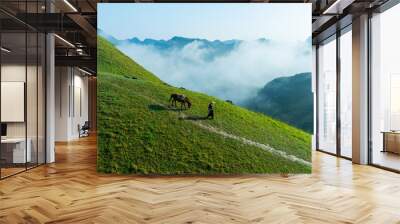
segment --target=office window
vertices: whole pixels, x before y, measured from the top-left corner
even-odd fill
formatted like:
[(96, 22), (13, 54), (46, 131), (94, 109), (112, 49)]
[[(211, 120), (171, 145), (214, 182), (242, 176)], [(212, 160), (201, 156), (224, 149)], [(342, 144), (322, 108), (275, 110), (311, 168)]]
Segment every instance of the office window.
[(332, 40), (326, 43), (319, 46), (318, 51), (318, 87), (319, 91), (318, 96), (318, 140), (318, 148), (321, 150), (332, 153), (336, 153), (336, 41), (333, 36)]
[(30, 162), (30, 142), (27, 143), (26, 138), (25, 100), (26, 82), (27, 67), (26, 66), (26, 33), (2, 33), (1, 38), (2, 53), (1, 60), (1, 104), (0, 109), (1, 113), (2, 135), (0, 150), (1, 150), (1, 174), (3, 178), (25, 170), (26, 162)]
[(340, 36), (340, 117), (341, 125), (340, 138), (341, 146), (340, 148), (342, 156), (350, 158), (352, 157), (352, 34), (351, 29)]
[[(12, 28), (5, 23), (0, 23), (0, 45), (1, 49), (0, 66), (1, 73), (0, 78), (1, 85), (0, 86), (1, 96), (0, 100), (1, 124), (0, 167), (0, 178), (4, 178), (37, 166), (45, 162), (45, 64), (45, 35), (19, 21), (16, 21), (11, 17), (0, 12), (0, 18), (14, 22)], [(42, 11), (40, 1), (33, 2), (19, 2), (18, 7), (20, 13), (32, 13)]]
[(400, 100), (400, 65), (399, 61), (400, 43), (400, 34), (398, 31), (398, 24), (400, 24), (400, 5), (397, 5), (382, 13), (374, 15), (371, 21), (372, 25), (371, 31), (372, 33), (372, 56), (371, 93), (371, 118), (372, 122), (371, 126), (372, 142), (372, 163), (381, 166), (397, 170), (400, 170)]

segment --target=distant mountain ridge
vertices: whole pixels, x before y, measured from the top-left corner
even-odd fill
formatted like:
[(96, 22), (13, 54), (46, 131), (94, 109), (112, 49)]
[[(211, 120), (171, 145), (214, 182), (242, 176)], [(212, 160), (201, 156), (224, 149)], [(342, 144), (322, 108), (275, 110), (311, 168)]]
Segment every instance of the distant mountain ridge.
[[(167, 40), (161, 39), (156, 39), (148, 38), (141, 40), (136, 37), (120, 40), (107, 33), (100, 29), (98, 29), (98, 34), (109, 41), (114, 44), (125, 44), (129, 43), (141, 45), (154, 46), (160, 49), (164, 49), (174, 47), (182, 48), (186, 45), (196, 41), (207, 45), (208, 46), (215, 46), (215, 47), (223, 45), (232, 47), (239, 44), (244, 41), (235, 39), (222, 41), (220, 40), (213, 40), (213, 41), (205, 39), (199, 38), (191, 38), (179, 36), (175, 36)], [(259, 38), (258, 41), (268, 42), (267, 38)]]
[[(210, 40), (199, 38), (192, 38), (177, 36), (175, 36), (167, 40), (160, 40), (148, 38), (141, 40), (136, 37), (131, 38), (122, 40), (119, 40), (111, 35), (108, 34), (102, 30), (98, 28), (98, 34), (103, 37), (114, 45), (119, 46), (133, 44), (141, 46), (145, 46), (152, 47), (156, 49), (160, 52), (166, 52), (175, 49), (181, 49), (191, 44), (197, 44), (197, 48), (211, 50), (209, 53), (208, 59), (211, 59), (229, 52), (233, 50), (241, 44), (243, 40), (234, 39), (228, 40)], [(265, 43), (269, 43), (269, 40), (265, 38), (260, 38), (255, 41)]]
[(104, 38), (110, 42), (111, 43), (115, 45), (118, 45), (116, 44), (120, 43), (121, 40), (116, 39), (116, 38), (109, 34), (105, 32), (101, 29), (98, 28), (97, 30), (98, 36), (100, 36)]
[(311, 73), (307, 72), (308, 73), (302, 73), (287, 77), (283, 77), (277, 78), (269, 82), (261, 89), (260, 89), (255, 97), (247, 101), (244, 106), (252, 110), (260, 112), (285, 122), (296, 127), (304, 130), (310, 133), (313, 131), (313, 97), (311, 89)]
[(149, 38), (147, 38), (141, 41), (141, 40), (135, 37), (130, 39), (125, 40), (125, 42), (127, 41), (130, 43), (135, 43), (133, 44), (152, 46), (156, 47), (160, 49), (169, 49), (174, 47), (181, 48), (182, 48), (187, 45), (194, 42), (198, 42), (203, 44), (208, 47), (219, 47), (224, 46), (233, 48), (234, 47), (242, 42), (241, 40), (235, 40), (237, 39), (222, 41), (218, 40), (210, 41), (206, 39), (194, 38), (189, 38), (177, 36), (175, 36), (167, 40), (157, 40)]

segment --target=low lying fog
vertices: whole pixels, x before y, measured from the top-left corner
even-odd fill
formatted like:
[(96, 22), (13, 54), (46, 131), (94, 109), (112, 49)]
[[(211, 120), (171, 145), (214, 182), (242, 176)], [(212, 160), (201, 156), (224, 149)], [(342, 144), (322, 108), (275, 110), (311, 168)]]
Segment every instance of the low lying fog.
[(209, 95), (215, 96), (223, 100), (231, 100), (235, 103), (238, 104), (255, 95), (257, 90), (273, 79), (282, 76), (290, 76), (298, 73), (311, 71), (311, 44), (306, 42), (290, 43), (278, 42), (274, 41), (264, 42), (255, 40), (251, 41), (242, 42), (233, 50), (223, 55), (218, 56), (211, 60), (207, 59), (207, 55), (212, 54), (211, 49), (201, 47), (201, 42), (195, 41), (187, 45), (181, 49), (176, 49), (166, 52), (161, 52), (154, 47), (132, 44), (119, 45), (118, 48), (161, 79), (171, 85), (205, 93)]

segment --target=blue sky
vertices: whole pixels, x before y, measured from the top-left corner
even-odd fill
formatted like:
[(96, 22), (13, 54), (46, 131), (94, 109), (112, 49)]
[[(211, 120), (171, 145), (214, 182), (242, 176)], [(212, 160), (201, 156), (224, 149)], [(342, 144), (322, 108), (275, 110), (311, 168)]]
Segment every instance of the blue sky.
[(311, 35), (311, 4), (250, 4), (246, 3), (230, 4), (218, 4), (214, 3), (204, 4), (181, 4), (154, 4), (144, 3), (140, 4), (118, 3), (100, 3), (98, 6), (98, 28), (99, 28), (118, 39), (125, 39), (135, 37), (142, 39), (146, 38), (161, 39), (169, 39), (174, 36), (181, 36), (195, 38), (204, 38), (210, 40), (226, 40), (230, 39), (253, 40), (260, 38), (265, 38), (282, 41), (303, 41)]

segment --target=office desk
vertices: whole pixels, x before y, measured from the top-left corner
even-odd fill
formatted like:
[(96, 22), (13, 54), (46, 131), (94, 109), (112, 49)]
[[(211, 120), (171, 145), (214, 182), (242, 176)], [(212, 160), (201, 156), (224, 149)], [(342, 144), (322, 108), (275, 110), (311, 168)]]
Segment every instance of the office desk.
[[(6, 162), (7, 163), (19, 164), (29, 162), (31, 162), (31, 145), (32, 143), (30, 138), (28, 138), (25, 143), (25, 138), (7, 138), (5, 139), (1, 139), (1, 147), (2, 152), (1, 153), (2, 157)], [(28, 143), (25, 152), (25, 146), (26, 142)]]
[(394, 132), (390, 131), (385, 131), (387, 132), (382, 132), (383, 134), (383, 151), (381, 152), (390, 152), (398, 154), (400, 154), (400, 132), (398, 131)]

